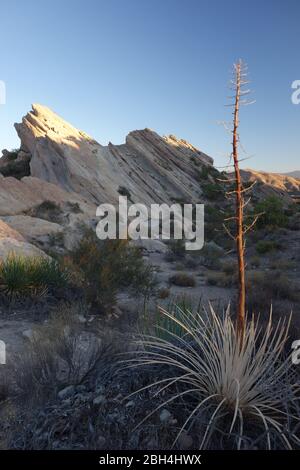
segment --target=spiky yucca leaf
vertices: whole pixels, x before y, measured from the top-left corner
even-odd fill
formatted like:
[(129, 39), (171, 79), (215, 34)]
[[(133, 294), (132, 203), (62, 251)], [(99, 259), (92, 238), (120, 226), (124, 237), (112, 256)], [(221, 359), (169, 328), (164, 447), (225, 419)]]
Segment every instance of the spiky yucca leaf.
[[(271, 313), (266, 329), (261, 332), (257, 319), (248, 320), (242, 347), (237, 339), (235, 326), (230, 316), (229, 307), (223, 316), (219, 317), (211, 307), (205, 316), (182, 310), (179, 315), (175, 315), (161, 308), (159, 312), (171, 322), (175, 322), (177, 326), (166, 335), (142, 337), (135, 359), (130, 359), (128, 367), (151, 366), (161, 366), (166, 376), (135, 392), (155, 388), (155, 396), (168, 396), (143, 421), (143, 422), (161, 408), (178, 399), (186, 404), (187, 416), (175, 439), (174, 445), (182, 432), (191, 426), (204, 410), (210, 415), (203, 429), (200, 448), (207, 448), (214, 431), (218, 428), (229, 440), (235, 435), (235, 444), (238, 449), (245, 447), (246, 439), (245, 428), (252, 424), (263, 431), (265, 448), (271, 449), (274, 435), (282, 442), (283, 446), (290, 449), (295, 442), (300, 443), (296, 435), (287, 431), (286, 425), (289, 421), (298, 419), (288, 408), (287, 403), (295, 399), (292, 362), (290, 357), (284, 358), (284, 347), (286, 343), (289, 323), (279, 322), (274, 328)], [(190, 403), (194, 403), (192, 410)]]

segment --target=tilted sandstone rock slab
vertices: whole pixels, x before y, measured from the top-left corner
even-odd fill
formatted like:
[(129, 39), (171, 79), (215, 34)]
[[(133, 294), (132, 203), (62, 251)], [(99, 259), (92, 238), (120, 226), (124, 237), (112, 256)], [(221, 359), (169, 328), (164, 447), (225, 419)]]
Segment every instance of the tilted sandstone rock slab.
[(28, 243), (19, 232), (8, 225), (2, 220), (0, 220), (0, 259), (5, 259), (13, 253), (17, 255), (28, 256), (38, 256), (47, 257), (47, 255), (41, 250), (32, 244)]
[(179, 140), (172, 136), (165, 138), (148, 129), (132, 132), (126, 137), (126, 144), (102, 146), (86, 134), (73, 127), (49, 109), (40, 105), (33, 105), (32, 110), (23, 119), (21, 124), (14, 124), (21, 140), (21, 149), (31, 154), (30, 168), (32, 176), (54, 184), (65, 190), (84, 196), (89, 202), (97, 204), (104, 202), (117, 203), (120, 191), (125, 189), (133, 202), (149, 203), (154, 202), (171, 202), (177, 199), (195, 202), (202, 196), (198, 178), (199, 166), (212, 166), (212, 159), (185, 141)]
[(25, 177), (20, 180), (12, 177), (4, 177), (0, 174), (0, 216), (13, 215), (18, 215), (29, 211), (45, 201), (51, 201), (59, 204), (69, 202), (79, 205), (83, 213), (95, 214), (95, 207), (93, 206), (78, 195), (66, 192), (60, 187), (37, 178), (31, 177)]
[(33, 242), (49, 238), (49, 236), (58, 234), (63, 232), (63, 227), (56, 223), (51, 222), (35, 217), (26, 216), (22, 215), (17, 215), (15, 216), (10, 216), (2, 217), (2, 220), (6, 223), (13, 229), (20, 233), (27, 241)]

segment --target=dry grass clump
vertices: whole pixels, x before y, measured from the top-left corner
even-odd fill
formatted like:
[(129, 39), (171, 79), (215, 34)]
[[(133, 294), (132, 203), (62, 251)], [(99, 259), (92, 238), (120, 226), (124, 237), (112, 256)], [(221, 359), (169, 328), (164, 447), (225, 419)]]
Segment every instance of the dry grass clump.
[(15, 370), (14, 377), (16, 388), (16, 393), (19, 399), (29, 402), (34, 406), (56, 395), (60, 389), (71, 384), (79, 384), (83, 382), (91, 371), (95, 368), (103, 353), (103, 344), (98, 336), (86, 334), (77, 320), (78, 315), (82, 310), (82, 305), (62, 305), (53, 313), (48, 322), (38, 327), (33, 331), (25, 354), (15, 358)]
[(46, 293), (51, 289), (65, 287), (68, 283), (69, 278), (68, 273), (56, 260), (40, 257), (25, 257), (11, 253), (5, 260), (0, 261), (0, 285), (2, 293), (11, 299), (13, 298), (26, 297), (33, 295), (42, 295)]
[(268, 307), (270, 303), (275, 304), (279, 301), (284, 301), (297, 302), (300, 298), (297, 286), (295, 282), (287, 277), (284, 273), (277, 271), (261, 272), (263, 271), (249, 271), (247, 274), (247, 308), (249, 312), (255, 312), (259, 313), (264, 311)]
[(236, 285), (237, 279), (237, 274), (229, 274), (224, 272), (210, 271), (209, 271), (206, 276), (207, 282), (209, 285), (220, 287), (231, 287), (235, 285)]
[(179, 272), (169, 277), (170, 284), (171, 283), (177, 286), (184, 287), (194, 287), (196, 286), (196, 282), (195, 277), (187, 273), (183, 272)]

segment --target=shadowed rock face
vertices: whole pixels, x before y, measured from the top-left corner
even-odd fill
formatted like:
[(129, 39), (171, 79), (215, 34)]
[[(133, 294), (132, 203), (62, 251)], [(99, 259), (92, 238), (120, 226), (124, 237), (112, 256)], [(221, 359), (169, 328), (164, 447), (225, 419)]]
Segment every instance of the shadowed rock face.
[(161, 137), (150, 129), (132, 132), (126, 137), (126, 144), (102, 146), (86, 134), (73, 127), (49, 109), (40, 105), (33, 105), (33, 109), (23, 119), (21, 124), (14, 124), (21, 141), (21, 150), (31, 154), (30, 169), (31, 176), (56, 184), (65, 190), (85, 197), (91, 203), (111, 202), (115, 204), (118, 200), (120, 187), (125, 188), (131, 196), (131, 201), (144, 203), (159, 202), (169, 203), (176, 199), (197, 202), (202, 192), (196, 176), (202, 166), (212, 166), (213, 160), (185, 141), (177, 139), (173, 136)]

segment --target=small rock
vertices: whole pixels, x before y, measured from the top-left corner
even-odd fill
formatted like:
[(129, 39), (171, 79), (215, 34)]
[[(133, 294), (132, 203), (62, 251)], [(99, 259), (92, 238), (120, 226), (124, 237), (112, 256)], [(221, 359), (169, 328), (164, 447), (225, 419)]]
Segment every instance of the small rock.
[(186, 450), (191, 448), (193, 444), (193, 440), (192, 437), (185, 432), (182, 432), (179, 437), (178, 440), (178, 444), (181, 450)]
[(106, 401), (106, 397), (104, 395), (100, 395), (95, 398), (94, 397), (93, 404), (97, 406), (104, 404)]
[(75, 387), (73, 385), (69, 385), (71, 386), (68, 386), (58, 392), (58, 398), (62, 400), (64, 400), (68, 398), (75, 393)]
[(79, 323), (84, 324), (88, 321), (87, 320), (84, 316), (85, 315), (80, 314), (78, 316), (77, 314), (77, 319)]
[(96, 389), (95, 391), (97, 395), (102, 395), (104, 394), (105, 388), (103, 385), (97, 385)]
[(99, 447), (101, 448), (105, 446), (106, 442), (106, 440), (104, 436), (99, 435), (97, 439), (98, 448)]
[(22, 336), (26, 339), (30, 341), (32, 341), (34, 336), (34, 331), (31, 329), (27, 329), (29, 330), (26, 330), (22, 332)]
[(172, 415), (171, 414), (167, 409), (163, 409), (160, 414), (160, 421), (163, 423), (165, 423), (169, 421)]
[(135, 405), (135, 403), (132, 399), (131, 401), (127, 402), (125, 406), (127, 408), (131, 407)]

